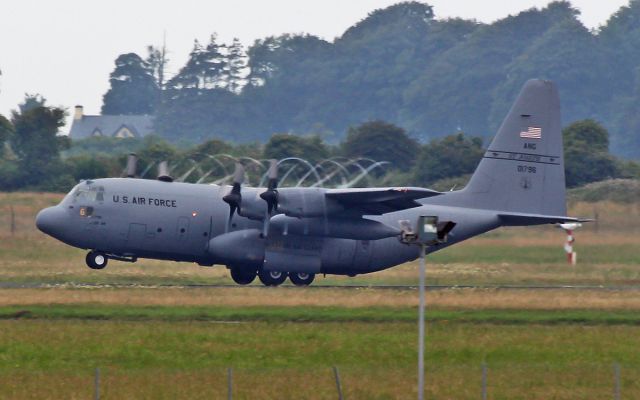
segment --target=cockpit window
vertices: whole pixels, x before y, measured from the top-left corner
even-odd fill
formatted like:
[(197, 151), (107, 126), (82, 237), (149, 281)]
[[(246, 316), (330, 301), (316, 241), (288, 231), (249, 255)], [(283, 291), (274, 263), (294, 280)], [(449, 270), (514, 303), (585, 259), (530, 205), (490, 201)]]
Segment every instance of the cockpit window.
[(72, 195), (73, 201), (75, 203), (88, 203), (97, 201), (104, 202), (104, 187), (98, 186), (78, 186), (75, 190)]

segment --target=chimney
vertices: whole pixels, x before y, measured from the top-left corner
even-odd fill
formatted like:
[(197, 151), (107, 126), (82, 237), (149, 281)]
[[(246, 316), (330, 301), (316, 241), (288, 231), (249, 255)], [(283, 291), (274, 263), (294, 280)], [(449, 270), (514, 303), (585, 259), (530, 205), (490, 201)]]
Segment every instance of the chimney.
[(76, 105), (75, 107), (74, 120), (81, 120), (83, 117), (83, 106), (81, 105)]

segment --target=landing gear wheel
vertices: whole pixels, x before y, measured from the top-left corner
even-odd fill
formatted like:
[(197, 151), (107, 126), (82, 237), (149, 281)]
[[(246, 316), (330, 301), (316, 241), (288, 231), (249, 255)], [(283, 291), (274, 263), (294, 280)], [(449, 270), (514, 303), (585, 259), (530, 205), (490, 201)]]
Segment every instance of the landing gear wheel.
[(241, 285), (247, 285), (253, 282), (256, 276), (256, 272), (251, 270), (237, 267), (234, 267), (230, 269), (231, 278), (238, 284)]
[(96, 251), (90, 251), (86, 257), (86, 262), (89, 268), (93, 269), (98, 270), (102, 269), (106, 267), (108, 262), (108, 256), (102, 252)]
[(288, 275), (286, 272), (274, 271), (266, 271), (261, 270), (258, 273), (259, 280), (266, 286), (277, 286), (283, 283), (286, 279)]
[(297, 286), (307, 286), (311, 284), (314, 280), (316, 274), (299, 272), (297, 273), (289, 273), (289, 278), (292, 283)]

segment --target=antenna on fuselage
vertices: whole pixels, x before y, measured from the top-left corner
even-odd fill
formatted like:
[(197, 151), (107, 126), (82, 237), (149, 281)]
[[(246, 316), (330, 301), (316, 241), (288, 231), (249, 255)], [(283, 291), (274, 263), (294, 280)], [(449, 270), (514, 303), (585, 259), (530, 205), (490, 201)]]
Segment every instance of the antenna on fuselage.
[(129, 178), (133, 178), (136, 176), (137, 160), (137, 154), (135, 153), (130, 153), (127, 160), (126, 175)]

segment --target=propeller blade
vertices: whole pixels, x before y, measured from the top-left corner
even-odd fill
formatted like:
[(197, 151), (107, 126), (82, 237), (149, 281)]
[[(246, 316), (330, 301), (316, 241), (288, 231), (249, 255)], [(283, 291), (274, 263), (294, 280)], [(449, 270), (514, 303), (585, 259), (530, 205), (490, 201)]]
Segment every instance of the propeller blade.
[(244, 181), (245, 172), (244, 168), (241, 163), (236, 163), (234, 175), (232, 188), (230, 192), (222, 198), (229, 205), (230, 209), (229, 217), (227, 223), (226, 231), (228, 232), (230, 229), (233, 217), (236, 212), (240, 210), (242, 199), (241, 190), (241, 186)]
[(232, 219), (237, 207), (234, 205), (230, 205), (230, 210), (225, 229), (225, 233), (229, 232), (231, 227)]
[(270, 215), (267, 215), (264, 221), (263, 226), (263, 230), (262, 235), (265, 239), (268, 235), (270, 222)]
[(235, 163), (235, 168), (233, 180), (234, 186), (236, 183), (240, 185), (244, 182), (245, 176), (245, 171), (244, 166), (240, 163)]
[(267, 212), (266, 210), (263, 226), (263, 237), (267, 236), (269, 228), (269, 223), (275, 209), (277, 209), (278, 197), (277, 187), (278, 185), (278, 167), (277, 160), (273, 159), (269, 160), (270, 165), (268, 172), (268, 181), (267, 190), (260, 194), (260, 196), (267, 204)]
[(268, 176), (269, 179), (268, 184), (268, 189), (270, 190), (274, 190), (277, 188), (278, 180), (278, 167), (277, 160), (273, 159), (271, 159), (270, 161), (269, 159), (270, 167), (269, 165)]

